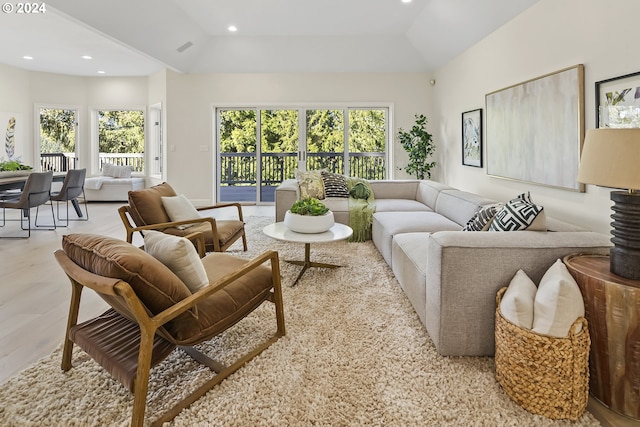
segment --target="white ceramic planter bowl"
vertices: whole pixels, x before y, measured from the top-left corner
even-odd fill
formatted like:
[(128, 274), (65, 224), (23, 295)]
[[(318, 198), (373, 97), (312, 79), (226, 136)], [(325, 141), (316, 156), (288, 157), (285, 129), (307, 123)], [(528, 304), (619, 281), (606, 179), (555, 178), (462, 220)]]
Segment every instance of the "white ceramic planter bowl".
[(329, 211), (324, 215), (319, 216), (303, 215), (293, 214), (290, 210), (285, 213), (284, 222), (285, 226), (294, 232), (311, 234), (312, 233), (321, 233), (327, 231), (335, 224), (333, 212)]
[(0, 178), (11, 178), (16, 177), (27, 176), (31, 174), (33, 170), (19, 170), (15, 171), (0, 171)]

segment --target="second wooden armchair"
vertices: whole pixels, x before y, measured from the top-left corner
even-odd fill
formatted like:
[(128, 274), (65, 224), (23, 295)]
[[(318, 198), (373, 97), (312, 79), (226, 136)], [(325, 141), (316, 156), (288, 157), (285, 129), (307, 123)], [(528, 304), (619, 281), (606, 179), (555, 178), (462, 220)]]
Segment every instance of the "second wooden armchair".
[(156, 230), (175, 235), (182, 236), (197, 232), (201, 232), (205, 236), (206, 252), (225, 252), (237, 239), (242, 238), (243, 250), (247, 251), (247, 244), (241, 205), (237, 203), (230, 203), (198, 208), (198, 211), (226, 208), (231, 209), (237, 209), (237, 219), (223, 220), (217, 220), (211, 217), (202, 217), (179, 221), (172, 221), (163, 205), (162, 197), (177, 197), (176, 192), (167, 182), (141, 190), (129, 191), (128, 199), (129, 204), (118, 209), (121, 218), (126, 230), (126, 241), (132, 243), (134, 233), (146, 230)]

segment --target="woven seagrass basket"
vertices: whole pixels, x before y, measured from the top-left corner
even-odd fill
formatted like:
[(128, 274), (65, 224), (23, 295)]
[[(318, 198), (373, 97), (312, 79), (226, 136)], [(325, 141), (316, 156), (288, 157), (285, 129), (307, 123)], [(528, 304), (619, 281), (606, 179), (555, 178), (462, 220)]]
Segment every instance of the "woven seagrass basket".
[[(518, 326), (505, 319), (500, 310), (500, 301), (507, 288), (502, 288), (497, 295), (495, 338), (496, 345), (495, 354), (496, 379), (510, 398), (529, 412), (553, 419), (564, 419), (575, 420), (581, 416), (585, 409), (588, 401), (589, 373), (588, 360), (589, 356), (590, 340), (586, 319), (582, 317), (576, 320), (567, 337), (555, 337), (536, 333)], [(579, 324), (583, 325), (579, 332), (574, 332)]]

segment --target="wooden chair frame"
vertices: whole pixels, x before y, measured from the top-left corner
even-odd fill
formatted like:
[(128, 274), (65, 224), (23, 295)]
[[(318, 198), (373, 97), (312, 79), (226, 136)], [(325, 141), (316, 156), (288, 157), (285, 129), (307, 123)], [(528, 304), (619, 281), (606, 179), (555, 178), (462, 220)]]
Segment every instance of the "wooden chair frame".
[(192, 347), (180, 347), (195, 360), (207, 366), (217, 374), (178, 403), (172, 408), (153, 422), (151, 426), (159, 426), (171, 420), (208, 391), (276, 341), (285, 334), (285, 328), (278, 252), (268, 251), (248, 262), (244, 267), (229, 274), (156, 315), (152, 315), (136, 295), (130, 285), (122, 280), (96, 275), (75, 264), (61, 249), (54, 253), (57, 260), (69, 278), (72, 286), (72, 294), (63, 351), (62, 368), (65, 372), (71, 369), (73, 343), (69, 334), (71, 329), (77, 325), (82, 289), (87, 287), (102, 295), (115, 297), (123, 303), (139, 327), (139, 351), (137, 357), (137, 368), (133, 391), (134, 399), (131, 427), (143, 426), (150, 372), (152, 361), (154, 341), (167, 339), (158, 334), (158, 329), (181, 314), (192, 309), (201, 301), (219, 291), (248, 272), (269, 261), (271, 266), (273, 288), (267, 300), (275, 304), (276, 332), (269, 338), (228, 366), (223, 366)]
[[(242, 237), (244, 251), (247, 251), (247, 242), (244, 228), (238, 231), (226, 244), (221, 246), (217, 237), (217, 231), (216, 220), (211, 217), (203, 217), (190, 220), (168, 222), (139, 226), (135, 225), (133, 218), (130, 212), (131, 208), (129, 204), (119, 207), (118, 211), (126, 231), (126, 241), (132, 243), (134, 233), (146, 230), (153, 230), (162, 231), (168, 228), (174, 228), (182, 225), (195, 224), (206, 222), (210, 223), (213, 237), (214, 252), (225, 252), (238, 238)], [(236, 207), (238, 212), (238, 219), (243, 222), (242, 206), (238, 203), (226, 203), (210, 206), (197, 208), (198, 211), (202, 211), (232, 207)]]

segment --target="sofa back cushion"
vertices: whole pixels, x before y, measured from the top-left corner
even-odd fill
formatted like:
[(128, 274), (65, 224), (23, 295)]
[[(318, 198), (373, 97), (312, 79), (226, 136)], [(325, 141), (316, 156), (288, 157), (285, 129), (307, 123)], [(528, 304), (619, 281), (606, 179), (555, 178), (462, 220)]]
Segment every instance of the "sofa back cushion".
[(418, 180), (375, 180), (369, 182), (374, 193), (374, 199), (405, 199), (416, 200), (416, 194), (419, 182)]
[(171, 221), (162, 203), (162, 197), (175, 197), (176, 193), (168, 183), (164, 183), (148, 188), (140, 190), (129, 191), (128, 196), (130, 209), (130, 213), (134, 222), (138, 226), (149, 225), (167, 222)]
[(561, 232), (569, 232), (590, 231), (585, 228), (548, 216), (546, 216), (546, 223), (548, 231)]
[(437, 199), (441, 191), (446, 190), (454, 190), (455, 188), (440, 183), (435, 181), (427, 180), (422, 180), (419, 184), (416, 195), (416, 200), (426, 205), (433, 210), (435, 210)]
[(471, 193), (458, 190), (442, 190), (437, 198), (435, 210), (438, 213), (463, 226), (469, 221), (472, 217), (482, 206), (497, 203), (495, 200), (490, 199)]

